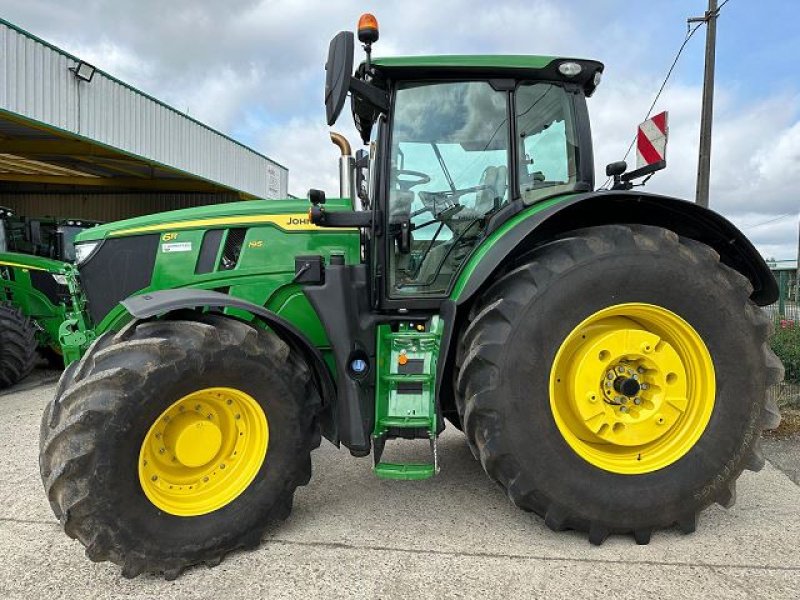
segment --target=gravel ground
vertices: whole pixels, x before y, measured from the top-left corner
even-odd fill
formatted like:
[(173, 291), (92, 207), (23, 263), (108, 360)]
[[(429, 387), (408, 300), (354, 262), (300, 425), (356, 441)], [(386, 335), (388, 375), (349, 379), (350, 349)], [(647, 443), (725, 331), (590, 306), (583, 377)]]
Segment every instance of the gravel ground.
[(687, 536), (671, 530), (655, 534), (649, 546), (636, 546), (631, 538), (613, 537), (600, 547), (591, 547), (582, 534), (550, 532), (539, 518), (512, 507), (499, 489), (488, 481), (458, 432), (446, 432), (440, 443), (442, 474), (426, 482), (393, 482), (377, 480), (371, 473), (369, 459), (355, 459), (326, 443), (314, 455), (314, 478), (296, 497), (294, 513), (285, 524), (271, 533), (257, 551), (232, 555), (216, 569), (194, 568), (172, 583), (147, 575), (131, 581), (121, 578), (119, 568), (108, 563), (94, 564), (85, 559), (82, 547), (60, 531), (43, 494), (37, 468), (38, 425), (42, 408), (53, 392), (54, 372), (40, 371), (24, 385), (0, 396), (0, 553), (0, 598), (277, 598), (310, 597), (342, 598), (447, 597), (522, 598), (797, 598), (800, 585), (800, 488), (797, 483), (800, 439), (765, 440), (771, 461), (760, 474), (745, 473), (739, 482), (737, 506), (727, 511), (716, 506), (703, 513), (697, 533)]

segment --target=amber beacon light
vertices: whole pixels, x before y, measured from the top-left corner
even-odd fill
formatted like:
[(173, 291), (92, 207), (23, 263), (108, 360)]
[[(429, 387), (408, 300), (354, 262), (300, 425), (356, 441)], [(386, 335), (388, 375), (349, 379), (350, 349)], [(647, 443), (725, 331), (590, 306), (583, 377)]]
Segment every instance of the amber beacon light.
[(359, 18), (358, 25), (358, 37), (359, 41), (365, 44), (371, 44), (375, 42), (379, 39), (379, 32), (377, 19), (372, 13), (365, 13)]

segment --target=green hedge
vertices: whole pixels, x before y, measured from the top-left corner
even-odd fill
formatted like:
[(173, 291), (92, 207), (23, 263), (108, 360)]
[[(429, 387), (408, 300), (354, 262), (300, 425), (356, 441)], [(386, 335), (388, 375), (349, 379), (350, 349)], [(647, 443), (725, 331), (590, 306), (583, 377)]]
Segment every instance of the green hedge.
[(795, 323), (793, 327), (781, 327), (780, 321), (776, 326), (776, 331), (771, 341), (772, 348), (784, 364), (786, 370), (785, 381), (800, 384), (800, 324)]

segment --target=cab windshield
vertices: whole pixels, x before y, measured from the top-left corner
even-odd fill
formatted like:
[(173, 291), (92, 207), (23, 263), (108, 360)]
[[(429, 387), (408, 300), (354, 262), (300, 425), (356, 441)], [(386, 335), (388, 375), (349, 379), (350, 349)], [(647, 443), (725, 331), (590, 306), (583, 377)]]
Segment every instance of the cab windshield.
[[(570, 100), (562, 87), (540, 82), (520, 84), (516, 92), (516, 140), (511, 140), (512, 130), (509, 121), (510, 92), (494, 89), (487, 80), (431, 83), (399, 83), (394, 96), (388, 205), (390, 231), (397, 232), (407, 223), (411, 233), (408, 248), (399, 243), (396, 236), (390, 236), (388, 252), (390, 264), (389, 295), (393, 297), (440, 295), (446, 294), (458, 270), (485, 233), (488, 217), (516, 198), (532, 201), (574, 187), (577, 172), (575, 139)], [(515, 169), (520, 190), (510, 190), (509, 168)]]

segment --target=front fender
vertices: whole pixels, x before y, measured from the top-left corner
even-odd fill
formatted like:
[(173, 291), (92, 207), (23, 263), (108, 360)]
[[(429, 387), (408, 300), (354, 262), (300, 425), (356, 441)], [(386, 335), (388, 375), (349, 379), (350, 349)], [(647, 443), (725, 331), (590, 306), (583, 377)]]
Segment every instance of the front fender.
[(493, 279), (492, 275), (508, 260), (547, 240), (569, 231), (585, 227), (614, 224), (639, 224), (663, 227), (683, 236), (706, 244), (718, 252), (723, 263), (745, 275), (754, 287), (750, 298), (757, 304), (763, 306), (775, 302), (778, 297), (778, 285), (767, 264), (746, 236), (728, 220), (714, 211), (680, 199), (637, 191), (608, 191), (603, 190), (551, 199), (526, 208), (498, 227), (472, 256), (459, 277), (451, 297), (460, 305), (470, 300)]
[(217, 308), (234, 308), (248, 312), (271, 329), (295, 352), (304, 358), (311, 371), (323, 403), (323, 413), (321, 423), (325, 437), (338, 446), (338, 434), (335, 416), (336, 387), (321, 353), (298, 328), (288, 321), (265, 307), (216, 291), (191, 288), (182, 288), (145, 293), (132, 296), (120, 302), (133, 318), (141, 320), (163, 315), (182, 309)]

